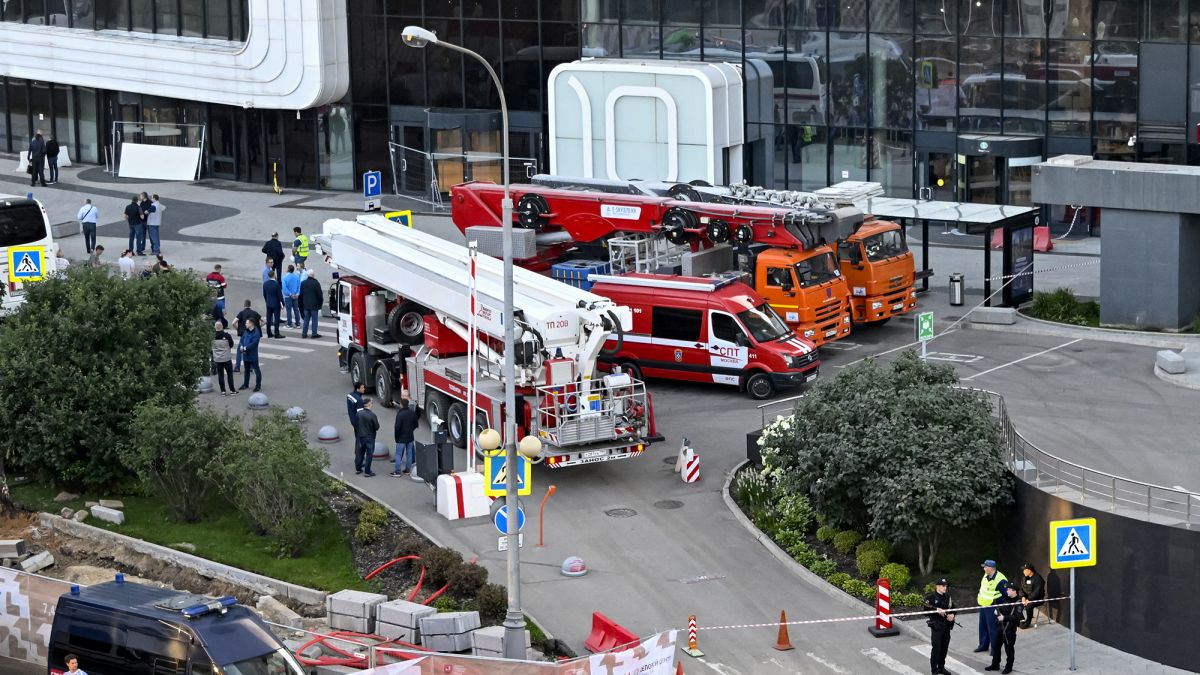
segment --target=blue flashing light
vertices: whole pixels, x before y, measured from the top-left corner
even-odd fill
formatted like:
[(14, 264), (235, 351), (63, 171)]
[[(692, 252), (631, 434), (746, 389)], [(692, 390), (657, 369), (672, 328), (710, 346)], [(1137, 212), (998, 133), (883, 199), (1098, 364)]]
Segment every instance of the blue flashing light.
[(125, 582), (125, 578), (123, 573), (117, 573), (115, 576), (115, 582), (118, 584), (122, 584)]
[(214, 612), (218, 612), (223, 614), (231, 607), (237, 604), (236, 598), (230, 596), (226, 596), (204, 603), (197, 604), (180, 610), (186, 619), (193, 619)]
[(70, 594), (76, 596), (80, 595), (80, 586), (77, 584), (72, 584), (70, 587)]

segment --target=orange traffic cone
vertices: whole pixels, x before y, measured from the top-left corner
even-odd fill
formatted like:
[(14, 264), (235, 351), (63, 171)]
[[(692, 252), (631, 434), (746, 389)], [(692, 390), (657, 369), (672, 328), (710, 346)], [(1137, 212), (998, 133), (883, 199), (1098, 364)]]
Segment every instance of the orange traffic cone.
[(784, 651), (795, 649), (789, 639), (785, 612), (781, 609), (780, 623), (777, 640), (777, 642), (774, 646), (775, 650)]
[(681, 662), (677, 662), (677, 664), (676, 675), (684, 675), (684, 673)]

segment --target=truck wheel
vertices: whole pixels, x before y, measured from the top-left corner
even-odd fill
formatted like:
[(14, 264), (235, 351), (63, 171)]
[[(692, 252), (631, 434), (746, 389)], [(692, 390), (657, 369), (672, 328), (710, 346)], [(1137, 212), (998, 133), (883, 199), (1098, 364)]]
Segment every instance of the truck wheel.
[(643, 373), (641, 367), (636, 362), (630, 361), (621, 361), (618, 365), (621, 367), (623, 372), (627, 374), (633, 379), (639, 381), (644, 381)]
[(754, 400), (766, 400), (775, 394), (775, 388), (769, 375), (761, 372), (757, 372), (749, 377), (745, 384), (745, 390), (748, 396)]
[(374, 384), (370, 379), (368, 375), (366, 355), (362, 351), (357, 351), (352, 354), (350, 361), (349, 369), (352, 386), (356, 388), (361, 383), (365, 384), (367, 393), (371, 393), (374, 388)]
[(427, 389), (423, 408), (426, 414), (428, 423), (431, 429), (436, 429), (434, 422), (435, 417), (445, 421), (448, 415), (449, 400), (447, 396), (435, 390)]
[(447, 419), (446, 417), (448, 437), (455, 446), (459, 448), (466, 448), (468, 435), (467, 413), (466, 408), (464, 404), (460, 402), (455, 402), (450, 404)]
[(404, 344), (413, 345), (422, 343), (424, 339), (424, 308), (413, 302), (403, 302), (394, 307), (388, 315), (387, 324), (391, 337), (397, 342)]
[(392, 397), (392, 377), (387, 364), (381, 363), (375, 367), (375, 388), (379, 401), (384, 407), (391, 408), (394, 404)]

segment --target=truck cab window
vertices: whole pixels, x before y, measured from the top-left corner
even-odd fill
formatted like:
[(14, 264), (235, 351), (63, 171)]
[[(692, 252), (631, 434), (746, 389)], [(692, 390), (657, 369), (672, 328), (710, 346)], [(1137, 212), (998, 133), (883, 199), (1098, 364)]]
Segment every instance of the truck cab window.
[(744, 341), (745, 334), (734, 318), (727, 314), (716, 312), (712, 312), (710, 316), (712, 335), (714, 339), (739, 344), (739, 337)]
[(845, 241), (838, 244), (839, 257), (840, 261), (855, 264), (860, 263), (862, 256), (860, 246), (858, 242)]
[(344, 285), (339, 285), (338, 290), (338, 310), (339, 314), (346, 315), (350, 314), (350, 305), (351, 287)]
[(868, 260), (875, 262), (904, 254), (908, 249), (901, 236), (901, 231), (893, 230), (880, 233), (866, 238), (863, 243), (866, 250)]
[(840, 276), (840, 270), (831, 252), (818, 254), (797, 262), (794, 267), (800, 288), (806, 288), (824, 283)]
[(790, 269), (785, 267), (774, 267), (768, 268), (766, 280), (767, 285), (777, 287), (794, 286)]
[(652, 311), (652, 335), (657, 338), (690, 341), (695, 342), (700, 340), (700, 330), (702, 322), (702, 313), (698, 310), (693, 310), (662, 307), (654, 307)]

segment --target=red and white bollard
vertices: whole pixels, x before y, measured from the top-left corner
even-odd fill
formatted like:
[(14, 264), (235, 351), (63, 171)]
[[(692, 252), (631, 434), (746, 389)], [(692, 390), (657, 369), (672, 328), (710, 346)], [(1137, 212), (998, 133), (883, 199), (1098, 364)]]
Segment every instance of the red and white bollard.
[(876, 625), (868, 629), (871, 634), (878, 638), (899, 635), (899, 630), (893, 624), (890, 597), (890, 579), (880, 578), (877, 583)]
[(690, 615), (688, 622), (688, 647), (682, 651), (690, 656), (695, 657), (701, 657), (705, 654), (697, 648), (697, 621), (695, 615)]
[(685, 449), (684, 467), (681, 475), (684, 483), (694, 483), (699, 481), (700, 477), (700, 463), (698, 454), (690, 447)]

